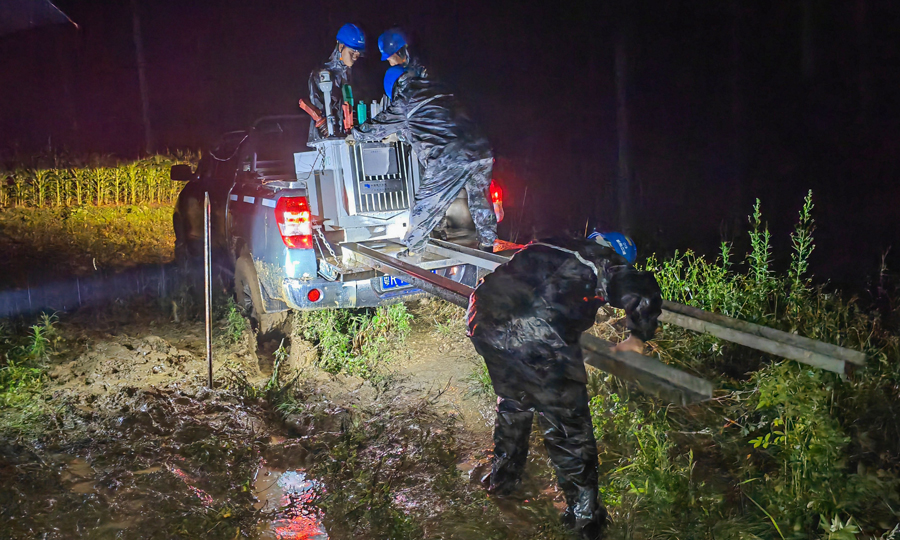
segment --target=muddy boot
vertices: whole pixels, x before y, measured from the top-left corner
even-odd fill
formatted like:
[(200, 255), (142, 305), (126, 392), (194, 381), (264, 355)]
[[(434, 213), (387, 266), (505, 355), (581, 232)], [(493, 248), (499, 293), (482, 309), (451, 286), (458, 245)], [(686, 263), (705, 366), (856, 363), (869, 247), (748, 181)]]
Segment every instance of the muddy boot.
[(601, 540), (605, 538), (606, 524), (606, 518), (602, 522), (594, 521), (590, 522), (580, 529), (580, 531), (576, 531), (578, 534), (580, 539), (585, 540)]

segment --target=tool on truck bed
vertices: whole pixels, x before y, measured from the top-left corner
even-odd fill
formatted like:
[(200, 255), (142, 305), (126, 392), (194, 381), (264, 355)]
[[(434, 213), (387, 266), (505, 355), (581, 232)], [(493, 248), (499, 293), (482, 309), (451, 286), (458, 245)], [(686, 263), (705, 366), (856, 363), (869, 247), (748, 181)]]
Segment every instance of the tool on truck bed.
[[(665, 300), (660, 321), (704, 333), (708, 333), (722, 339), (838, 373), (848, 373), (853, 366), (865, 365), (864, 353), (765, 327)], [(429, 268), (443, 265), (468, 264), (476, 266), (480, 273), (487, 273), (509, 260), (507, 256), (491, 253), (432, 238), (425, 249), (433, 260), (422, 264), (410, 264), (391, 255), (401, 250), (403, 245), (391, 241), (342, 243), (341, 248), (350, 252), (361, 262), (385, 274), (402, 280), (421, 290), (464, 308), (474, 288), (433, 273)], [(644, 389), (676, 404), (686, 404), (712, 398), (713, 386), (711, 382), (674, 368), (658, 360), (636, 353), (610, 351), (611, 343), (585, 333), (579, 339), (585, 355), (585, 363), (629, 381), (635, 382)]]

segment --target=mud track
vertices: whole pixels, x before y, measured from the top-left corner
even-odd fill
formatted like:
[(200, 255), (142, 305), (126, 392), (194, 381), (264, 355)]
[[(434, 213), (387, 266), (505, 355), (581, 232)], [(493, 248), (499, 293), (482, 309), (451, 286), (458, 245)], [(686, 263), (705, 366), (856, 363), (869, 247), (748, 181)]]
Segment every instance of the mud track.
[(325, 373), (316, 367), (316, 348), (294, 336), (288, 356), (273, 379), (270, 358), (259, 350), (249, 330), (234, 344), (217, 327), (214, 343), (216, 389), (207, 389), (203, 329), (199, 321), (177, 323), (155, 303), (138, 303), (64, 316), (58, 326), (67, 346), (52, 357), (44, 399), (48, 413), (41, 433), (0, 442), (0, 538), (565, 538), (556, 521), (562, 502), (539, 444), (534, 444), (528, 487), (516, 500), (489, 499), (479, 483), (489, 456), (494, 396), (478, 391), (469, 379), (479, 360), (467, 339), (459, 332), (437, 329), (425, 314), (418, 314), (407, 342), (394, 351), (394, 360), (383, 366), (376, 382)]

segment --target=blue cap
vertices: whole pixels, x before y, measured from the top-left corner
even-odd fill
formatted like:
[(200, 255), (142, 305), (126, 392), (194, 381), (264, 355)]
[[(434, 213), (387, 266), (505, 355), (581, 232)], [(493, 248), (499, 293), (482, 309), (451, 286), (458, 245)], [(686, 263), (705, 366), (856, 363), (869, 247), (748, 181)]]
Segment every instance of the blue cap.
[(386, 70), (384, 80), (384, 87), (385, 93), (392, 101), (393, 95), (393, 88), (399, 78), (406, 72), (406, 67), (399, 65), (395, 65)]
[(381, 53), (381, 57), (382, 61), (386, 61), (391, 56), (408, 44), (402, 33), (394, 30), (388, 30), (382, 34), (378, 39), (378, 47)]
[(632, 240), (627, 236), (621, 233), (614, 232), (606, 233), (593, 232), (587, 238), (594, 240), (599, 244), (607, 246), (611, 248), (627, 260), (630, 264), (634, 264), (637, 255), (636, 246)]
[(353, 24), (348, 23), (342, 26), (339, 30), (336, 37), (337, 41), (357, 51), (365, 51), (365, 36), (363, 32), (360, 28)]

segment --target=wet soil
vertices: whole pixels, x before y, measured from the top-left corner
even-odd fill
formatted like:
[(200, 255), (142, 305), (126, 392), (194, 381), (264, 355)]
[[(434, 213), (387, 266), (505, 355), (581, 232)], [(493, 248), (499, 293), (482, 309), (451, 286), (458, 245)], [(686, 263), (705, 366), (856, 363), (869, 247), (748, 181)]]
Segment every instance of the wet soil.
[(259, 349), (249, 329), (234, 343), (217, 326), (214, 344), (216, 387), (207, 389), (203, 326), (199, 321), (173, 322), (170, 309), (149, 301), (63, 316), (58, 326), (66, 345), (52, 357), (43, 399), (46, 409), (41, 433), (0, 440), (0, 538), (565, 538), (557, 520), (562, 503), (546, 459), (535, 439), (526, 488), (516, 499), (500, 500), (488, 497), (480, 483), (489, 457), (493, 399), (470, 380), (479, 358), (459, 328), (439, 330), (424, 316), (414, 320), (412, 332), (375, 381), (325, 373), (316, 367), (317, 349), (294, 336), (289, 353), (273, 378), (271, 347)]

